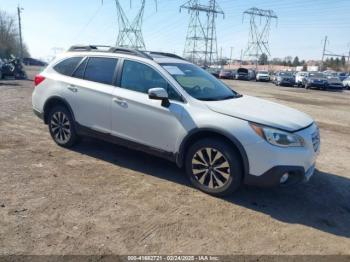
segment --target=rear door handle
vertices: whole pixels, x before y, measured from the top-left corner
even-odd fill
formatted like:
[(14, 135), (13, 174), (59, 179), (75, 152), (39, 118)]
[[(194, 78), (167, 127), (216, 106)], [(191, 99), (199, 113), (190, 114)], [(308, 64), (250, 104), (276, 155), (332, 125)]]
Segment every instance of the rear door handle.
[(69, 90), (75, 93), (78, 92), (78, 88), (76, 86), (72, 85), (68, 85), (67, 89), (68, 87), (68, 91)]

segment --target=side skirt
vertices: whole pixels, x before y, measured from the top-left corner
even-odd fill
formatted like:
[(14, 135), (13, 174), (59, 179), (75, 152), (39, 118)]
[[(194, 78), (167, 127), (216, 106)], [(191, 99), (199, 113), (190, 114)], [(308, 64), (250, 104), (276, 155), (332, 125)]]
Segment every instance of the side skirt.
[(148, 146), (135, 142), (118, 137), (112, 135), (108, 133), (104, 133), (96, 131), (90, 128), (83, 126), (76, 122), (75, 125), (77, 133), (82, 136), (92, 137), (121, 146), (134, 150), (144, 152), (160, 158), (162, 158), (172, 162), (176, 162), (176, 154), (169, 152), (161, 150)]

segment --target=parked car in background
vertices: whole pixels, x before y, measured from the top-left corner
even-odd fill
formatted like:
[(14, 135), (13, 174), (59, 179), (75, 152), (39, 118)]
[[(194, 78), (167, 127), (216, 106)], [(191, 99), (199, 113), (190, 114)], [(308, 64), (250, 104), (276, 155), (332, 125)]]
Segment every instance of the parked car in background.
[(248, 80), (255, 80), (256, 78), (256, 74), (255, 70), (249, 69), (248, 70)]
[(237, 69), (235, 77), (236, 80), (249, 80), (249, 70), (245, 68), (240, 68), (238, 69)]
[(337, 77), (332, 77), (328, 78), (326, 86), (327, 89), (343, 89), (343, 84), (341, 80)]
[(220, 70), (216, 68), (206, 68), (205, 70), (217, 78), (219, 78), (219, 76)]
[(256, 81), (262, 81), (269, 82), (270, 80), (270, 75), (268, 71), (258, 71), (256, 77)]
[(220, 79), (232, 79), (234, 78), (234, 74), (232, 70), (226, 70), (224, 69), (220, 71), (219, 76)]
[(302, 86), (303, 82), (304, 79), (307, 74), (308, 73), (303, 71), (301, 72), (297, 72), (295, 78), (296, 85), (299, 87)]
[(344, 81), (348, 76), (348, 74), (344, 72), (339, 72), (338, 75), (338, 79), (339, 77), (340, 81)]
[(281, 71), (276, 74), (275, 81), (274, 80), (275, 85), (280, 86), (294, 86), (295, 82), (295, 80), (293, 74), (290, 72), (285, 71)]
[(350, 89), (350, 76), (346, 78), (343, 82), (343, 87), (349, 89)]
[(22, 63), (20, 59), (14, 56), (12, 56), (8, 59), (5, 59), (1, 61), (0, 66), (0, 79), (10, 77), (10, 78), (19, 79), (27, 79), (27, 76)]
[(303, 81), (303, 85), (305, 89), (313, 88), (326, 89), (328, 84), (328, 80), (325, 74), (321, 72), (309, 72), (305, 77)]

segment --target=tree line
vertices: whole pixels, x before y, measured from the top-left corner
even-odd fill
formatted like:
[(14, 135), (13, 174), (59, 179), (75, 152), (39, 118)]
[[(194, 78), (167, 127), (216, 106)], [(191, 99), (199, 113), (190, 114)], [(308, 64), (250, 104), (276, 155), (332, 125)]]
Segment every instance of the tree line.
[[(10, 15), (4, 11), (0, 11), (0, 58), (8, 58), (12, 55), (19, 57), (20, 55), (20, 46), (19, 33), (17, 21), (15, 17)], [(23, 44), (23, 53), (24, 57), (30, 57), (28, 50), (25, 44)]]
[[(306, 71), (307, 65), (307, 64), (305, 60), (300, 60), (298, 56), (294, 57), (288, 56), (283, 59), (278, 58), (274, 58), (269, 61), (267, 56), (266, 54), (262, 54), (259, 59), (259, 64), (262, 65), (267, 65), (267, 64), (284, 66), (293, 67), (303, 66), (303, 67)], [(314, 65), (318, 66), (323, 66), (322, 70), (331, 69), (331, 70), (340, 71), (345, 71), (349, 70), (349, 65), (347, 65), (346, 59), (344, 55), (343, 57), (339, 58), (338, 57), (334, 59), (333, 57), (329, 58), (326, 59), (323, 64), (319, 61)]]

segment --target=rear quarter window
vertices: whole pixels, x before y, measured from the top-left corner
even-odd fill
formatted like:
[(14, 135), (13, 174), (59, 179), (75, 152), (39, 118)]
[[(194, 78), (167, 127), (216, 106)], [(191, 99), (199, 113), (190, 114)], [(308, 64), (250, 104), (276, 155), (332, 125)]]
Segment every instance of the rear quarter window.
[(73, 57), (64, 60), (60, 62), (56, 65), (53, 67), (55, 71), (59, 73), (67, 76), (71, 76), (83, 57)]

